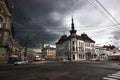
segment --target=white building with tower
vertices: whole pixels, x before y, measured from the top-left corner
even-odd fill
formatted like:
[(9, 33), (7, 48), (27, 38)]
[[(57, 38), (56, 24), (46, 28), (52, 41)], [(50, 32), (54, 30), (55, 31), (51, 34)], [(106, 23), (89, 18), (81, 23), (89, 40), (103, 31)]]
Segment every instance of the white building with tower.
[(73, 18), (72, 17), (72, 22), (71, 26), (70, 35), (66, 36), (68, 35), (62, 35), (60, 39), (56, 42), (56, 56), (57, 60), (68, 60), (75, 61), (84, 60), (92, 58), (92, 57), (95, 53), (95, 41), (93, 40), (89, 37), (88, 36), (88, 35), (84, 33), (80, 35), (78, 35), (76, 34), (77, 30), (75, 30)]

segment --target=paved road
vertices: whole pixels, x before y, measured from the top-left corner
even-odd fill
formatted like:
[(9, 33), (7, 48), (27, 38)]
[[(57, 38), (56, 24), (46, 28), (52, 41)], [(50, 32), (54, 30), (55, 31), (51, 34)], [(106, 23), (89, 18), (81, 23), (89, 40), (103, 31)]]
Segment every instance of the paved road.
[[(83, 62), (54, 62), (50, 63), (44, 64), (28, 65), (14, 66), (12, 66), (0, 67), (0, 80), (111, 80), (115, 77), (112, 77), (112, 79), (108, 79), (110, 74), (111, 76), (119, 71), (120, 71), (120, 69), (116, 68), (110, 68), (110, 64), (111, 66), (114, 64), (110, 63), (109, 64), (109, 65), (105, 63), (99, 63)], [(114, 80), (118, 80), (120, 79), (116, 79)]]

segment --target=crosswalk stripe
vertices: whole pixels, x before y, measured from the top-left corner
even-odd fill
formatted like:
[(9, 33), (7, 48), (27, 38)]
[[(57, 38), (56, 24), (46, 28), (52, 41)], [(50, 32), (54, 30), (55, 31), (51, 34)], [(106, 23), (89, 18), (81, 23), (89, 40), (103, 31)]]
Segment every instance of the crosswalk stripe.
[(106, 80), (120, 80), (120, 71), (117, 72), (113, 74), (108, 75), (107, 77), (104, 77), (101, 79)]
[(109, 75), (108, 77), (120, 79), (120, 77), (116, 76), (113, 76)]
[(103, 77), (104, 80), (119, 80), (117, 79), (110, 78), (106, 77)]
[(120, 76), (120, 74), (110, 74), (116, 76)]
[(120, 71), (119, 71), (114, 74), (120, 74)]

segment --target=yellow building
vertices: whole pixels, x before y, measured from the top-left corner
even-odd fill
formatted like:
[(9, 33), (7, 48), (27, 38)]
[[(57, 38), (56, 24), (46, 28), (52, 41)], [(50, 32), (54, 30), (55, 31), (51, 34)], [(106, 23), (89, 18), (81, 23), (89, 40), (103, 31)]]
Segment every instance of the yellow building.
[(43, 54), (45, 59), (48, 60), (56, 60), (56, 48), (50, 47), (51, 46), (47, 46), (43, 48), (42, 51)]

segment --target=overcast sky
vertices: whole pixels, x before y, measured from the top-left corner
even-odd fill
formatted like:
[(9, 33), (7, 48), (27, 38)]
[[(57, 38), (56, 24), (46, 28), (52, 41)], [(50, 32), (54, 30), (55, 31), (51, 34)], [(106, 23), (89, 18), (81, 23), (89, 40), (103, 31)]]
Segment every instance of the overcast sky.
[[(55, 43), (60, 37), (60, 36), (64, 34), (69, 35), (69, 31), (71, 27), (71, 17), (73, 14), (74, 18), (74, 22), (76, 31), (77, 29), (77, 34), (79, 35), (84, 32), (90, 37), (97, 42), (95, 43), (98, 44), (103, 44), (101, 45), (108, 44), (114, 44), (118, 46), (120, 46), (120, 26), (118, 26), (118, 23), (106, 13), (96, 1), (97, 0), (16, 0), (15, 4), (14, 19), (14, 24), (16, 31), (16, 37), (20, 44), (24, 45), (26, 41), (27, 37), (27, 32), (29, 35), (29, 46), (35, 48), (39, 48), (42, 42), (43, 43), (55, 44)], [(120, 0), (99, 0), (99, 1), (110, 13), (119, 23), (120, 20), (120, 15), (119, 17), (120, 11)]]

